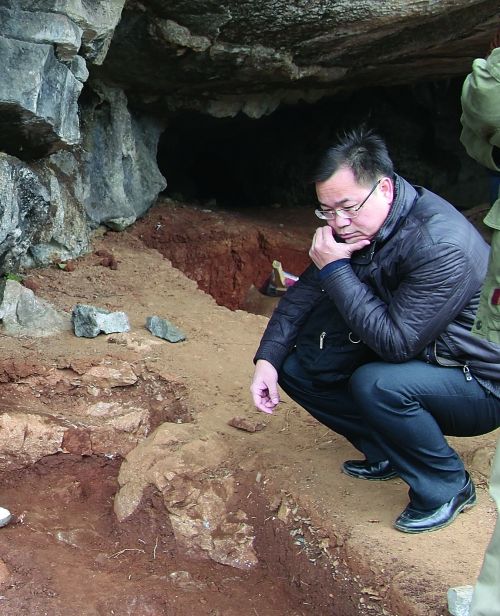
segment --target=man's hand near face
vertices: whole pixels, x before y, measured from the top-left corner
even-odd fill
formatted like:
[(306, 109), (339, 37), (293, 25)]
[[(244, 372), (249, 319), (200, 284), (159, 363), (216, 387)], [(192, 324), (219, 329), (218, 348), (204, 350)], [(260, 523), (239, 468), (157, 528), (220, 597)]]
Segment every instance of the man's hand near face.
[(370, 241), (367, 239), (362, 239), (348, 243), (342, 243), (337, 241), (334, 236), (332, 228), (328, 226), (318, 227), (314, 235), (309, 253), (310, 257), (316, 266), (320, 269), (332, 262), (342, 259), (350, 259), (353, 253), (369, 245)]

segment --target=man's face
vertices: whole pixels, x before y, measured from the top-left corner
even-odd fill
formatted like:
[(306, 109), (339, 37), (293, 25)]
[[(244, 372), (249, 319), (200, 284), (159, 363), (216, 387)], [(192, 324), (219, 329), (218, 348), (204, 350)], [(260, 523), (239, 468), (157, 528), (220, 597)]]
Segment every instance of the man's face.
[(325, 221), (333, 230), (337, 238), (340, 238), (347, 243), (353, 243), (362, 239), (372, 240), (382, 226), (388, 215), (393, 201), (394, 193), (392, 179), (386, 177), (381, 179), (375, 189), (370, 196), (373, 185), (362, 185), (357, 183), (351, 169), (346, 167), (342, 167), (325, 181), (316, 183), (316, 192), (321, 209), (325, 211), (343, 208), (349, 208), (358, 206), (368, 197), (366, 201), (356, 213), (354, 218), (350, 218), (347, 211), (342, 215), (337, 215), (331, 220)]

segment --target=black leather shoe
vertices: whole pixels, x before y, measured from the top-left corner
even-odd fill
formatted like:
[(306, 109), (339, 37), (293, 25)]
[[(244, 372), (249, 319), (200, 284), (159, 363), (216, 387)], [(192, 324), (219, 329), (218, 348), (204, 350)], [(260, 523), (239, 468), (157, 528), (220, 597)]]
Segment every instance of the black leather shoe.
[(373, 481), (385, 481), (397, 477), (397, 473), (391, 465), (389, 461), (385, 460), (376, 462), (369, 462), (366, 460), (348, 460), (342, 464), (342, 471), (346, 474), (353, 477)]
[(403, 532), (410, 533), (418, 533), (432, 531), (440, 529), (452, 523), (458, 514), (475, 505), (476, 501), (476, 494), (474, 485), (468, 473), (466, 473), (467, 480), (465, 485), (455, 497), (437, 508), (431, 510), (423, 511), (412, 508), (410, 503), (394, 523), (395, 528)]

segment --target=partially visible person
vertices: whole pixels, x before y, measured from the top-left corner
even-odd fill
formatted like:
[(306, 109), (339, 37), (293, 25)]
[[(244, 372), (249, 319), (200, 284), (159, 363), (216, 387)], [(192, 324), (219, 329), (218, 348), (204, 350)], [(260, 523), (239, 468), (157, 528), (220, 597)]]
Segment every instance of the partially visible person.
[[(480, 303), (473, 330), (479, 336), (496, 343), (500, 343), (500, 28), (493, 38), (490, 51), (486, 59), (477, 59), (473, 62), (472, 71), (465, 80), (462, 91), (462, 129), (461, 140), (470, 156), (491, 170), (491, 208), (483, 222), (493, 229), (492, 244), (487, 275), (481, 292)], [(475, 587), (470, 608), (470, 616), (500, 616), (500, 523), (498, 519)], [(497, 450), (493, 463), (490, 481), (490, 492), (495, 502), (500, 516), (500, 444), (497, 444)]]
[(493, 48), (486, 59), (477, 59), (473, 62), (472, 71), (465, 80), (462, 91), (462, 127), (461, 140), (468, 154), (491, 171), (492, 195), (491, 208), (484, 220), (485, 224), (493, 229), (492, 246), (487, 276), (482, 289), (480, 303), (473, 329), (475, 334), (500, 344), (500, 208), (499, 185), (496, 174), (500, 174), (500, 31), (495, 34), (492, 44)]

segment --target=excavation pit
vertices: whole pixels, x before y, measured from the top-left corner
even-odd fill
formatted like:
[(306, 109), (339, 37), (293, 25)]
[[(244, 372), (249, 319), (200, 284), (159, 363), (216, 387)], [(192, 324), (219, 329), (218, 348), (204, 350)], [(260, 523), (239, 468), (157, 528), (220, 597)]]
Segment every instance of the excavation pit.
[[(254, 547), (259, 560), (255, 566), (241, 569), (187, 556), (178, 547), (161, 495), (150, 489), (142, 501), (138, 513), (120, 524), (113, 513), (113, 499), (117, 489), (117, 476), (122, 460), (98, 456), (79, 457), (69, 453), (45, 457), (30, 468), (4, 476), (0, 482), (3, 502), (16, 512), (15, 520), (0, 533), (1, 555), (5, 565), (1, 571), (1, 611), (4, 616), (23, 614), (62, 616), (125, 614), (164, 616), (191, 616), (195, 613), (230, 616), (258, 615), (267, 616), (311, 616), (315, 614), (355, 615), (357, 596), (347, 573), (339, 563), (339, 546), (332, 545), (326, 532), (315, 528), (309, 518), (284, 496), (270, 509), (253, 473), (241, 473), (236, 477), (237, 489), (233, 508), (244, 508), (255, 535)], [(375, 603), (370, 614), (382, 614)], [(381, 598), (373, 589), (372, 599), (380, 602)]]

